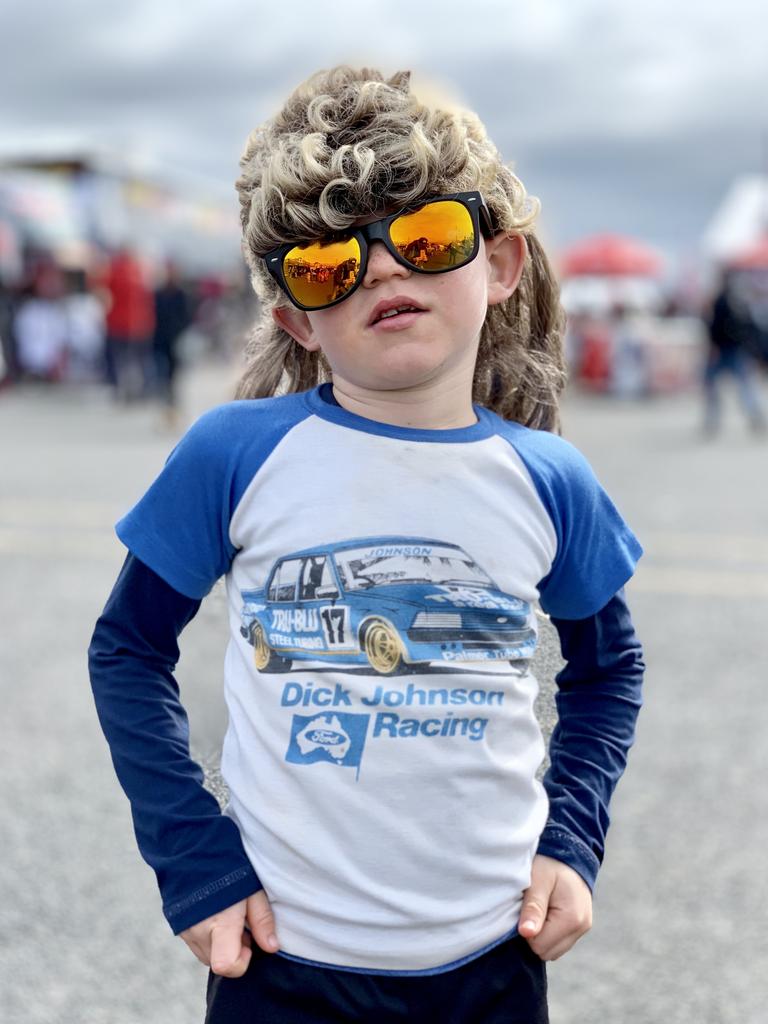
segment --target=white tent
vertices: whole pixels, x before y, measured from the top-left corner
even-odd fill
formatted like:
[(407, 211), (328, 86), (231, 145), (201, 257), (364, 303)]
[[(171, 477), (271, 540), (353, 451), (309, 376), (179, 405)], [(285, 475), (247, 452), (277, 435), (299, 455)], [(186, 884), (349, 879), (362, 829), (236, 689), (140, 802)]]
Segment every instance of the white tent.
[(748, 175), (735, 180), (711, 220), (703, 236), (703, 247), (707, 256), (717, 262), (724, 262), (744, 251), (768, 231), (768, 175)]

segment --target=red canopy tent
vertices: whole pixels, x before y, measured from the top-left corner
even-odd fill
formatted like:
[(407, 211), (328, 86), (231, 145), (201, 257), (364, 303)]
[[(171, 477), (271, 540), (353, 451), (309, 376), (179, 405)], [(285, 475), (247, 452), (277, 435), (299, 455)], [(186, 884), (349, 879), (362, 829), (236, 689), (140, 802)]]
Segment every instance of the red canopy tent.
[(589, 238), (566, 249), (559, 262), (563, 277), (584, 276), (630, 276), (645, 277), (658, 275), (662, 269), (662, 259), (656, 251), (643, 243), (619, 235), (603, 234)]

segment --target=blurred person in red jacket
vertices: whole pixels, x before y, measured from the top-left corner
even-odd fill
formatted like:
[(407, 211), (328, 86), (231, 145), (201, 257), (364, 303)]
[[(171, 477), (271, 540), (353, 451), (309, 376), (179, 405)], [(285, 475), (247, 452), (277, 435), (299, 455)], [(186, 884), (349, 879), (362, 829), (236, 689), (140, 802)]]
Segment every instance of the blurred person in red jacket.
[(108, 265), (103, 281), (107, 301), (106, 324), (106, 373), (108, 382), (113, 388), (117, 399), (126, 402), (146, 397), (149, 393), (152, 373), (152, 341), (155, 324), (154, 296), (145, 279), (144, 271), (137, 257), (126, 247), (117, 251)]

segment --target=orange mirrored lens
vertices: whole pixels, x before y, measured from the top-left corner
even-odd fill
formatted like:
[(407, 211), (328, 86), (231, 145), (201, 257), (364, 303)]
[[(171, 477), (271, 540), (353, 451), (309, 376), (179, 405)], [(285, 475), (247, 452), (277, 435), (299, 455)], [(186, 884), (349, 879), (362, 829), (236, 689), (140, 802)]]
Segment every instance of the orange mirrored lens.
[(293, 297), (304, 306), (316, 308), (327, 305), (344, 296), (355, 283), (360, 265), (360, 247), (356, 237), (345, 240), (327, 243), (315, 242), (292, 248), (283, 259), (283, 271), (287, 285)]
[(421, 271), (436, 272), (455, 268), (465, 263), (471, 258), (475, 243), (475, 234), (471, 216), (466, 207), (457, 201), (447, 200), (427, 204), (419, 210), (399, 216), (390, 226), (390, 238), (402, 256)]

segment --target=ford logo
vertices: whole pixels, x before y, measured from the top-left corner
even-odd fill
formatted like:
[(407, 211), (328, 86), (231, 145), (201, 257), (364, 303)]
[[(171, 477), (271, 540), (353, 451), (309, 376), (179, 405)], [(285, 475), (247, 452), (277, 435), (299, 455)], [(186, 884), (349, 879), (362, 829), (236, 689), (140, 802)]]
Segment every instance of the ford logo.
[(316, 743), (320, 745), (332, 746), (346, 742), (346, 736), (332, 730), (316, 729), (308, 733), (308, 738), (312, 743)]

